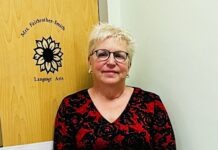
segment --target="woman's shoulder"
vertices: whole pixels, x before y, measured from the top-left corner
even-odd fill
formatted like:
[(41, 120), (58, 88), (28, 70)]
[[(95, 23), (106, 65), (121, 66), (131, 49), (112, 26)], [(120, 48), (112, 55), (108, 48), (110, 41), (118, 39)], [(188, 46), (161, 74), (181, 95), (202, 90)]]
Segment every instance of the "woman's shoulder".
[(79, 90), (73, 93), (68, 95), (63, 98), (63, 101), (76, 101), (84, 99), (88, 97), (88, 94), (87, 89), (81, 89), (83, 90)]
[(89, 100), (86, 93), (87, 93), (87, 89), (85, 89), (83, 90), (77, 91), (72, 94), (68, 95), (69, 96), (64, 97), (59, 106), (58, 113), (60, 114), (65, 113), (62, 115), (65, 115), (73, 113), (79, 113), (82, 108), (83, 108), (82, 106), (86, 105), (89, 101)]
[(134, 90), (133, 92), (137, 94), (147, 95), (152, 97), (155, 98), (159, 98), (159, 95), (151, 91), (145, 90), (139, 87), (131, 87), (135, 89)]
[(151, 91), (145, 90), (139, 87), (131, 87), (134, 88), (133, 94), (136, 96), (142, 96), (149, 99), (155, 99), (159, 100), (160, 99), (159, 95)]

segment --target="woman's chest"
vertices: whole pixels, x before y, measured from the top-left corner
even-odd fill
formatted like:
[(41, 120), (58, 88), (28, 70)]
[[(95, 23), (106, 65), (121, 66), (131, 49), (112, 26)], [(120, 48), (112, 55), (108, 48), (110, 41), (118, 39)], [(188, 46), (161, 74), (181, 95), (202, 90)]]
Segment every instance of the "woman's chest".
[(118, 149), (122, 149), (126, 147), (141, 149), (139, 148), (148, 149), (151, 147), (152, 140), (151, 131), (151, 123), (149, 118), (149, 114), (145, 115), (142, 116), (142, 112), (133, 111), (124, 111), (117, 120), (116, 120), (112, 123), (109, 122), (105, 119), (98, 113), (95, 114), (93, 111), (91, 114), (86, 116), (83, 120), (84, 120), (75, 136), (78, 149), (88, 148), (93, 149), (116, 149), (113, 147), (117, 147)]

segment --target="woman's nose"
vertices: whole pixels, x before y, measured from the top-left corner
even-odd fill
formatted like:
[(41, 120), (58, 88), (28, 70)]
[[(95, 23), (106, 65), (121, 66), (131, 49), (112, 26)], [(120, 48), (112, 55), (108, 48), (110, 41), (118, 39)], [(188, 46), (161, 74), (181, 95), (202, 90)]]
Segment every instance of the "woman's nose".
[(115, 61), (114, 54), (112, 53), (110, 53), (110, 55), (108, 59), (108, 64), (116, 64), (116, 59)]

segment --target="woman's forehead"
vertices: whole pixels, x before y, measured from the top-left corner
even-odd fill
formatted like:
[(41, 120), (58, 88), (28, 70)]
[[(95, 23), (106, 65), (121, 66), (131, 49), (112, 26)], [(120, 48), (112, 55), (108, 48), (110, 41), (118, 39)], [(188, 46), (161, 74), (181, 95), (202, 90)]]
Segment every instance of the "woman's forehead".
[(126, 41), (119, 38), (113, 37), (108, 38), (103, 40), (100, 40), (96, 41), (96, 47), (101, 46), (114, 46), (125, 47), (126, 49), (127, 45), (127, 42)]
[(125, 43), (121, 42), (117, 41), (119, 42), (103, 41), (105, 42), (100, 42), (96, 45), (94, 49), (106, 49), (110, 51), (117, 51), (118, 50), (127, 51), (127, 47)]

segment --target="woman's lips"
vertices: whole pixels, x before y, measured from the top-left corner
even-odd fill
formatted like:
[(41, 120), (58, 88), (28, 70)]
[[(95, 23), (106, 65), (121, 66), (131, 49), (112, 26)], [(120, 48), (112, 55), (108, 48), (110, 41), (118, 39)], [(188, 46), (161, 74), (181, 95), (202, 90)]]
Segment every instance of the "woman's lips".
[(116, 71), (110, 70), (112, 71), (103, 71), (103, 73), (119, 73)]
[(118, 74), (118, 72), (116, 71), (103, 71), (102, 73), (108, 76), (115, 76), (113, 75)]

